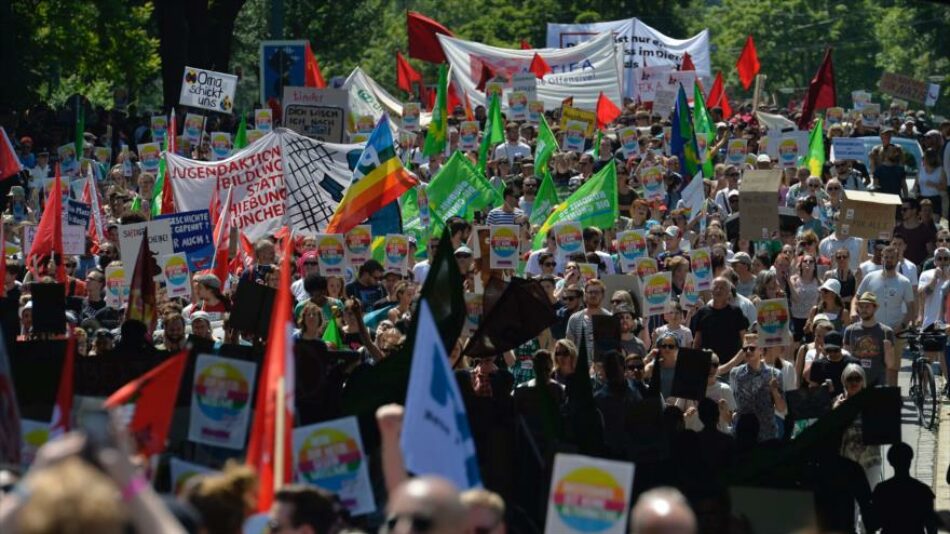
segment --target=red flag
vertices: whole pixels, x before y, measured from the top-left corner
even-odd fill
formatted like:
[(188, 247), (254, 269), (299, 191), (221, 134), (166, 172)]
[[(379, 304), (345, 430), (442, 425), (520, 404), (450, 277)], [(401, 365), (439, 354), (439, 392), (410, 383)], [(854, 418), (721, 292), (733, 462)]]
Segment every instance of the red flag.
[(688, 52), (684, 52), (683, 58), (680, 67), (680, 71), (694, 71), (696, 70), (691, 58)]
[(125, 321), (132, 320), (142, 322), (147, 328), (147, 335), (149, 338), (157, 323), (157, 308), (156, 289), (153, 277), (161, 272), (150, 250), (148, 240), (147, 227), (144, 231), (134, 265), (130, 286), (129, 300), (125, 315)]
[[(0, 298), (5, 298), (6, 296), (5, 280), (6, 272), (6, 242), (4, 225), (0, 222), (0, 246), (3, 252), (0, 258)], [(0, 391), (0, 399), (2, 399), (2, 391)], [(2, 373), (3, 369), (0, 369), (0, 373)], [(0, 375), (0, 379), (2, 379), (2, 375)], [(1, 413), (0, 417), (2, 417)]]
[(744, 89), (748, 90), (760, 70), (760, 65), (753, 39), (750, 34), (746, 40), (745, 44), (736, 64), (737, 70)]
[(212, 195), (209, 204), (210, 220), (212, 228), (216, 228), (221, 212), (221, 202), (218, 189), (216, 186), (212, 191)]
[(448, 115), (451, 116), (453, 112), (456, 107), (461, 105), (462, 103), (461, 99), (459, 98), (458, 91), (454, 83), (455, 82), (450, 81), (447, 89), (447, 102), (446, 106)]
[(71, 332), (67, 332), (66, 350), (59, 382), (57, 396), (50, 426), (50, 437), (54, 438), (66, 433), (71, 429), (71, 412), (73, 403), (74, 385), (75, 347), (75, 339)]
[(396, 74), (397, 82), (397, 87), (408, 93), (413, 93), (412, 87), (413, 83), (422, 83), (422, 75), (412, 67), (412, 66), (398, 50), (396, 56), (397, 70)]
[(476, 89), (481, 92), (485, 92), (486, 85), (491, 79), (495, 77), (495, 72), (487, 63), (483, 61), (479, 80)]
[(452, 32), (438, 22), (426, 16), (414, 11), (407, 11), (408, 53), (410, 57), (434, 63), (442, 63), (447, 61), (437, 36), (439, 34), (454, 36)]
[(468, 121), (474, 121), (475, 119), (470, 99), (467, 92), (463, 90), (464, 94), (464, 107), (466, 119)]
[[(165, 175), (162, 186), (160, 213), (165, 214), (175, 213), (174, 192), (172, 187), (170, 174), (166, 163), (165, 171)], [(177, 122), (174, 107), (170, 113), (168, 152), (172, 154), (177, 154)]]
[(223, 207), (223, 210), (214, 228), (214, 234), (215, 254), (212, 260), (212, 272), (221, 282), (223, 288), (228, 275), (228, 256), (230, 245), (230, 238), (232, 222), (231, 217), (232, 199), (233, 187), (230, 187)]
[(567, 107), (573, 107), (573, 99), (574, 101), (573, 95), (562, 100), (562, 108)]
[(326, 83), (324, 79), (318, 63), (308, 42), (305, 48), (305, 86), (309, 87), (324, 88), (326, 87)]
[(601, 91), (599, 95), (596, 108), (597, 122), (598, 129), (602, 129), (615, 120), (621, 115), (621, 110)]
[[(31, 268), (38, 262), (47, 261), (52, 254), (58, 259), (56, 270), (56, 280), (61, 283), (66, 283), (65, 262), (63, 256), (62, 233), (62, 188), (59, 163), (56, 167), (53, 188), (49, 195), (41, 218), (36, 230), (36, 234), (26, 261), (27, 265)], [(34, 272), (35, 277), (40, 275)]]
[(801, 116), (798, 123), (799, 129), (804, 130), (810, 129), (812, 119), (816, 110), (823, 109), (836, 106), (836, 93), (835, 78), (832, 60), (832, 49), (828, 47), (821, 65), (811, 82), (803, 103)]
[(724, 83), (722, 73), (723, 72), (719, 71), (710, 90), (706, 101), (707, 107), (711, 109), (718, 106), (722, 109), (724, 119), (728, 119), (732, 116), (733, 112), (724, 88)]
[(553, 72), (549, 64), (536, 52), (534, 55), (530, 65), (529, 70), (534, 73), (537, 79), (543, 79), (544, 74), (549, 74)]
[(86, 235), (90, 240), (92, 244), (91, 250), (93, 254), (98, 254), (99, 247), (105, 239), (103, 221), (106, 219), (98, 189), (96, 185), (94, 172), (91, 165), (87, 175), (87, 180), (84, 186), (82, 197), (82, 202), (90, 205), (91, 209), (91, 213)]
[(520, 48), (523, 50), (529, 50), (533, 48), (530, 43), (529, 43), (524, 39), (523, 38), (520, 42)]
[[(284, 244), (280, 270), (280, 279), (274, 304), (266, 350), (258, 384), (256, 407), (248, 448), (247, 463), (256, 468), (259, 479), (258, 509), (262, 512), (269, 510), (273, 501), (276, 478), (277, 484), (290, 482), (292, 473), (292, 436), (294, 401), (294, 369), (291, 312), (293, 301), (290, 290), (292, 268), (291, 263), (293, 240), (287, 239)], [(282, 437), (283, 444), (281, 452), (277, 450), (277, 440), (278, 417), (285, 418)], [(278, 393), (284, 391), (284, 410), (280, 413)], [(278, 456), (282, 454), (283, 472), (276, 472)]]
[(15, 175), (22, 171), (23, 167), (7, 134), (4, 128), (0, 126), (0, 136), (3, 136), (0, 140), (0, 180), (2, 180)]
[(112, 409), (127, 404), (134, 403), (133, 413), (129, 425), (129, 431), (136, 440), (137, 450), (142, 455), (149, 456), (163, 452), (168, 431), (170, 426), (183, 373), (187, 363), (188, 351), (181, 351), (146, 373), (123, 386), (106, 399), (104, 407)]

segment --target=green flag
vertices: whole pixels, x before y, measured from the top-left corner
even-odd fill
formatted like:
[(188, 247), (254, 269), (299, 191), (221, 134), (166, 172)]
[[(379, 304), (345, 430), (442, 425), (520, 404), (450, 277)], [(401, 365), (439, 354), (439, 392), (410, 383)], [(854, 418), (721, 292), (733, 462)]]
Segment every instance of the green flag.
[(418, 186), (410, 188), (400, 197), (399, 202), (403, 226), (403, 232), (416, 238), (417, 245), (416, 259), (419, 260), (425, 258), (427, 248), (424, 244), (428, 242), (429, 227), (424, 224), (421, 216), (419, 202), (419, 189), (426, 186)]
[(233, 146), (234, 150), (240, 150), (248, 145), (247, 134), (246, 115), (242, 113), (240, 122), (233, 142)]
[(603, 131), (600, 129), (598, 129), (596, 138), (594, 143), (593, 150), (593, 156), (595, 160), (600, 158), (600, 146), (602, 141), (603, 135)]
[(544, 245), (547, 232), (559, 222), (575, 221), (586, 227), (613, 228), (619, 214), (617, 195), (617, 188), (616, 165), (607, 164), (562, 203), (556, 207), (541, 227), (535, 237), (532, 249), (537, 250)]
[(822, 177), (822, 169), (825, 162), (825, 151), (823, 135), (823, 120), (819, 117), (809, 135), (809, 141), (808, 152), (806, 156), (806, 166), (809, 168), (810, 176)]
[(704, 153), (700, 155), (702, 164), (703, 176), (708, 177), (714, 176), (714, 168), (713, 161), (715, 154), (711, 153), (710, 146), (714, 140), (715, 132), (713, 125), (704, 101), (703, 95), (698, 83), (694, 83), (694, 106), (693, 113), (694, 131), (697, 137), (697, 143), (700, 136), (706, 141)]
[(550, 214), (552, 209), (558, 204), (559, 198), (549, 170), (545, 167), (542, 172), (542, 179), (536, 194), (529, 219), (530, 224), (535, 225), (542, 225)]
[(475, 212), (501, 203), (501, 196), (461, 152), (456, 151), (432, 179), (426, 189), (430, 208), (430, 215), (437, 217), (442, 222), (453, 216), (459, 216), (473, 222)]
[(343, 340), (336, 320), (333, 316), (328, 319), (327, 326), (323, 334), (322, 339), (325, 343), (332, 344), (336, 350), (342, 350)]
[(431, 120), (427, 132), (423, 149), (424, 156), (430, 156), (442, 153), (445, 149), (446, 143), (447, 109), (447, 97), (448, 75), (446, 64), (441, 64), (439, 68), (439, 79), (434, 107), (432, 111)]
[(493, 95), (489, 104), (489, 108), (479, 152), (477, 168), (483, 174), (485, 174), (488, 160), (493, 146), (504, 141), (504, 129), (499, 98), (497, 95)]
[(76, 160), (81, 162), (83, 155), (85, 142), (84, 133), (85, 129), (84, 120), (84, 108), (82, 96), (77, 95), (76, 100), (75, 136), (75, 139)]
[(537, 140), (536, 140), (535, 163), (535, 175), (542, 176), (541, 169), (547, 169), (548, 162), (551, 156), (557, 149), (557, 141), (553, 133), (547, 123), (543, 114), (541, 114), (539, 123)]
[(150, 205), (150, 212), (153, 219), (161, 214), (162, 196), (166, 171), (166, 159), (169, 147), (169, 136), (174, 134), (174, 132), (167, 132), (163, 144), (162, 154), (160, 159), (158, 172), (151, 196)]

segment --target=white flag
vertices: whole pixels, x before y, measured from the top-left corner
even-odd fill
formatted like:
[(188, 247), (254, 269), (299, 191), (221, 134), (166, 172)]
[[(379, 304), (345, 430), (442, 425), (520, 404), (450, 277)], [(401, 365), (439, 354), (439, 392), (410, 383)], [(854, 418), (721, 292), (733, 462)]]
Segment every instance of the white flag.
[(481, 486), (479, 470), (474, 443), (461, 394), (427, 301), (422, 300), (419, 305), (419, 315), (406, 402), (401, 446), (407, 470), (417, 475), (439, 475), (451, 481), (462, 490)]
[(705, 199), (704, 181), (701, 169), (696, 174), (682, 192), (682, 196), (683, 206), (690, 209), (689, 221), (694, 220), (702, 211)]

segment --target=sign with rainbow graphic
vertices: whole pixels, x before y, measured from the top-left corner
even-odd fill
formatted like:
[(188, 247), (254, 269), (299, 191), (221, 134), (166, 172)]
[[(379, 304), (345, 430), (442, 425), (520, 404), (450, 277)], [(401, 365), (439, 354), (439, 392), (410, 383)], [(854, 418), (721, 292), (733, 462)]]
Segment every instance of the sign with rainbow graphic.
[(635, 466), (631, 463), (607, 460), (572, 454), (558, 454), (555, 459), (547, 512), (545, 534), (575, 533), (580, 534), (623, 534), (626, 529)]
[(711, 262), (710, 248), (698, 248), (692, 250), (689, 255), (691, 271), (695, 278), (696, 288), (697, 291), (705, 291), (710, 290), (713, 277), (713, 272)]
[(364, 451), (356, 418), (351, 416), (322, 423), (295, 428), (293, 432), (293, 462), (295, 479), (299, 482), (316, 486), (336, 494), (352, 515), (371, 513), (376, 510), (368, 472), (367, 459)]
[(643, 314), (646, 316), (661, 315), (665, 312), (667, 303), (670, 300), (672, 287), (671, 282), (671, 272), (658, 272), (641, 278), (642, 282)]
[(373, 239), (371, 225), (358, 225), (351, 229), (345, 236), (345, 262), (351, 267), (356, 269), (368, 260), (372, 254), (371, 247)]
[(203, 354), (197, 357), (193, 384), (188, 439), (194, 442), (232, 449), (244, 449), (254, 385), (256, 364), (252, 362)]
[(319, 271), (322, 276), (343, 276), (345, 268), (345, 243), (343, 234), (316, 234), (317, 246), (317, 251), (319, 259)]
[(166, 288), (166, 293), (169, 298), (180, 297), (184, 297), (191, 298), (191, 285), (189, 281), (189, 272), (187, 259), (185, 252), (179, 252), (174, 254), (166, 255), (161, 258), (161, 266)]
[(791, 339), (789, 326), (790, 322), (790, 314), (788, 304), (785, 298), (763, 300), (757, 303), (756, 310), (757, 321), (759, 329), (758, 345), (763, 347), (780, 346), (786, 346), (791, 343)]
[(647, 245), (645, 231), (641, 229), (619, 232), (617, 235), (617, 247), (621, 270), (626, 273), (636, 272), (637, 259), (647, 256)]
[(490, 257), (490, 269), (517, 269), (519, 261), (519, 235), (520, 228), (516, 225), (493, 225), (489, 227), (490, 233), (489, 243)]
[(394, 271), (405, 275), (408, 269), (409, 242), (407, 236), (402, 234), (388, 234), (385, 236), (384, 247), (385, 254), (384, 259), (384, 269), (387, 271)]

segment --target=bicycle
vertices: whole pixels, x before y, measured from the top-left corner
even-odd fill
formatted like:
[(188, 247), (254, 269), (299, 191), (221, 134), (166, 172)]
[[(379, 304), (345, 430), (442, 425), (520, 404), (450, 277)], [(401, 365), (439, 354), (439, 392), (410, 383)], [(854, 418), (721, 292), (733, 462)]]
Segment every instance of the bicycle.
[(897, 337), (907, 340), (907, 351), (916, 356), (912, 358), (911, 377), (909, 396), (918, 413), (919, 424), (923, 427), (929, 429), (935, 428), (938, 402), (938, 393), (932, 365), (930, 359), (926, 356), (924, 348), (925, 341), (940, 346), (940, 353), (943, 354), (943, 350), (947, 337), (942, 331), (936, 332), (922, 332), (918, 330), (908, 330), (897, 335)]

